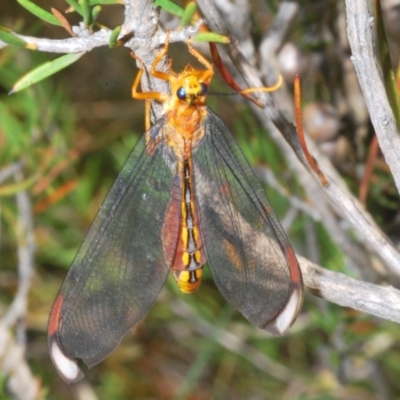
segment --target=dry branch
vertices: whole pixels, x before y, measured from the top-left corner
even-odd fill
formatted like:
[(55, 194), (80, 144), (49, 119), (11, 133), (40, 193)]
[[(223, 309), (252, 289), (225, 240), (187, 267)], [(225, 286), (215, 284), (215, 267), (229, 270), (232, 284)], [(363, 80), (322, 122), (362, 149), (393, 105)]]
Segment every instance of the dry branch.
[(302, 271), (307, 291), (315, 295), (342, 306), (351, 308), (384, 319), (400, 323), (400, 290), (390, 286), (384, 287), (359, 280), (349, 277), (341, 273), (330, 271), (317, 265), (302, 257), (298, 257)]
[[(26, 315), (27, 309), (28, 294), (34, 269), (34, 254), (35, 248), (33, 230), (33, 223), (30, 200), (30, 197), (27, 191), (21, 191), (17, 193), (16, 198), (18, 213), (17, 233), (18, 245), (18, 289), (13, 301), (6, 314), (0, 318), (0, 369), (7, 378), (7, 388), (16, 400), (33, 400), (39, 397), (40, 385), (39, 380), (33, 376), (25, 359), (25, 354), (26, 346), (25, 339), (26, 337), (24, 320)], [(22, 163), (15, 163), (8, 170), (13, 172), (16, 182), (20, 182), (23, 180), (22, 169)], [(12, 332), (16, 331), (15, 338)]]
[(400, 194), (400, 133), (397, 127), (395, 118), (388, 99), (384, 84), (380, 67), (377, 61), (376, 48), (373, 29), (374, 25), (374, 19), (371, 14), (369, 8), (369, 2), (364, 0), (346, 0), (347, 26), (348, 37), (352, 53), (351, 59), (356, 70), (358, 78), (375, 132), (377, 136), (380, 147), (390, 168), (397, 187)]

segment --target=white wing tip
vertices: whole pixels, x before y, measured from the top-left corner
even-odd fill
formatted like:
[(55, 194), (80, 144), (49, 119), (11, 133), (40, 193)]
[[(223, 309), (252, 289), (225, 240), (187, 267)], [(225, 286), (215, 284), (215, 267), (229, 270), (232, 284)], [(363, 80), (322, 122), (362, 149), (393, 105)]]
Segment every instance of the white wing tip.
[(78, 381), (83, 378), (84, 375), (78, 366), (76, 361), (66, 356), (62, 351), (59, 345), (56, 340), (53, 340), (50, 349), (50, 354), (53, 362), (58, 372), (63, 379), (68, 383), (72, 383)]
[(303, 294), (300, 286), (293, 289), (290, 297), (285, 306), (281, 311), (277, 317), (265, 328), (272, 333), (277, 335), (281, 335), (285, 333), (288, 328), (292, 325), (296, 318), (300, 310), (302, 304), (303, 298)]

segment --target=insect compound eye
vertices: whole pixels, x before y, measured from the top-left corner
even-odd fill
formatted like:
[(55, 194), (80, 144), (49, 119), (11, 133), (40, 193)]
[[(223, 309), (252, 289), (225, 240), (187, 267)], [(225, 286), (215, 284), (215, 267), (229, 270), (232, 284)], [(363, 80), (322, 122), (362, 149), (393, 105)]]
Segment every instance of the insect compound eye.
[(184, 88), (182, 87), (181, 87), (177, 90), (177, 94), (176, 92), (177, 97), (181, 100), (185, 100), (186, 98), (186, 92)]
[(201, 94), (203, 95), (207, 93), (208, 87), (206, 84), (202, 83), (200, 84), (201, 86)]

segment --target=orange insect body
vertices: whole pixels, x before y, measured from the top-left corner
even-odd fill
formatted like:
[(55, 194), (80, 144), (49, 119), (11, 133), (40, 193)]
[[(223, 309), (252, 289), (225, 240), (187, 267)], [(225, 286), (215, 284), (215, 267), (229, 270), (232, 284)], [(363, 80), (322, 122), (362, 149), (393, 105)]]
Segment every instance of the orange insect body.
[(175, 278), (182, 292), (191, 293), (198, 289), (201, 282), (202, 268), (206, 260), (200, 233), (199, 223), (194, 195), (192, 153), (205, 134), (204, 127), (201, 123), (207, 115), (207, 110), (205, 106), (206, 92), (204, 88), (209, 85), (214, 73), (212, 65), (199, 53), (189, 45), (189, 51), (206, 66), (207, 70), (197, 70), (188, 63), (180, 74), (156, 71), (155, 68), (167, 51), (167, 45), (156, 58), (151, 69), (151, 74), (162, 79), (169, 81), (172, 95), (167, 97), (161, 93), (149, 92), (137, 92), (137, 88), (140, 82), (141, 73), (138, 74), (132, 89), (133, 98), (148, 100), (152, 99), (163, 103), (163, 113), (166, 121), (165, 128), (165, 141), (174, 152), (177, 162), (177, 169), (176, 176), (182, 179), (172, 192), (181, 192), (172, 194), (165, 218), (162, 234), (164, 250), (166, 260), (171, 260), (171, 267)]

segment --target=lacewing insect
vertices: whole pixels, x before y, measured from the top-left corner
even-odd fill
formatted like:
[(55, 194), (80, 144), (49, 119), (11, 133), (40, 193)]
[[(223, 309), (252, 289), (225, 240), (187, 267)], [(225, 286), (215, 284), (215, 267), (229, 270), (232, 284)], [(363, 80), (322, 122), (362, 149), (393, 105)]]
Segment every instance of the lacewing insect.
[(139, 71), (132, 88), (133, 97), (147, 101), (146, 124), (150, 126), (149, 103), (152, 99), (163, 104), (163, 115), (137, 143), (108, 194), (78, 252), (53, 306), (48, 327), (48, 339), (51, 358), (62, 378), (68, 382), (74, 382), (84, 377), (75, 359), (81, 358), (89, 368), (94, 366), (114, 351), (126, 332), (143, 319), (155, 301), (170, 270), (183, 293), (192, 293), (200, 286), (203, 264), (208, 263), (217, 286), (226, 300), (254, 325), (275, 334), (282, 334), (291, 326), (300, 310), (303, 297), (302, 276), (295, 254), (255, 175), (226, 126), (205, 104), (207, 89), (213, 76), (213, 66), (189, 44), (189, 51), (206, 69), (198, 70), (188, 64), (181, 73), (159, 71), (155, 69), (168, 50), (168, 42), (153, 62), (150, 73), (153, 77), (169, 82), (171, 94), (155, 92), (137, 92), (144, 69)]

